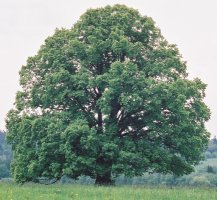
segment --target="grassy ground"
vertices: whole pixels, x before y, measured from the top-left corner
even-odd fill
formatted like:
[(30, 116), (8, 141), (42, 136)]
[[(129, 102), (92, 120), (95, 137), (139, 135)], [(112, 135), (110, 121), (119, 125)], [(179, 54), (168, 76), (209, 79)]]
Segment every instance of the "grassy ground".
[(90, 186), (68, 185), (55, 185), (49, 186), (30, 184), (22, 185), (22, 186), (14, 184), (0, 183), (0, 200), (217, 200), (217, 189), (193, 188), (169, 188), (163, 187), (163, 188), (133, 187), (127, 186), (115, 187), (100, 187)]

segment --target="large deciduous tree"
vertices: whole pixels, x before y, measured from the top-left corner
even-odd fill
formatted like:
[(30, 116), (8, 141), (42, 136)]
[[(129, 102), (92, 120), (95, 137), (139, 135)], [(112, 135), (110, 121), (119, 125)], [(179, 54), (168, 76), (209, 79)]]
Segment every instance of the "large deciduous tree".
[(37, 181), (42, 177), (58, 181), (64, 174), (75, 179), (81, 175), (86, 175), (96, 179), (96, 184), (111, 184), (115, 177), (121, 174), (128, 176), (138, 176), (146, 172), (172, 173), (178, 175), (188, 174), (193, 171), (193, 165), (197, 164), (202, 158), (201, 154), (207, 146), (209, 135), (204, 126), (210, 115), (209, 110), (203, 101), (206, 85), (198, 79), (192, 80), (187, 79), (186, 66), (176, 46), (168, 43), (161, 34), (151, 18), (141, 15), (135, 10), (122, 5), (117, 5), (96, 9), (91, 9), (81, 16), (77, 23), (70, 29), (58, 29), (53, 36), (47, 38), (36, 56), (28, 58), (27, 63), (20, 71), (20, 83), (22, 90), (17, 93), (15, 106), (17, 107), (9, 112), (7, 118), (7, 129), (8, 141), (13, 146), (14, 158), (12, 166), (12, 172), (16, 182)]

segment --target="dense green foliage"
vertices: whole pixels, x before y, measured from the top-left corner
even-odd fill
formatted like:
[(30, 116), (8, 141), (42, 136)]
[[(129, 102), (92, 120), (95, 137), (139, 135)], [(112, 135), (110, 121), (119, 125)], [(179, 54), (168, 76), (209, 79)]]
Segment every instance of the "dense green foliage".
[(9, 177), (10, 175), (10, 164), (12, 156), (12, 154), (11, 149), (9, 145), (7, 145), (5, 138), (5, 133), (2, 131), (0, 131), (0, 179), (3, 178)]
[(36, 200), (42, 199), (45, 200), (94, 200), (156, 200), (197, 200), (195, 199), (204, 200), (216, 200), (217, 194), (216, 189), (192, 188), (175, 188), (159, 187), (161, 188), (154, 187), (150, 188), (146, 187), (102, 187), (86, 186), (72, 185), (74, 186), (66, 185), (41, 186), (39, 185), (25, 185), (21, 186), (13, 184), (4, 184), (0, 183), (0, 200), (10, 200), (14, 199), (19, 200), (29, 200), (27, 199)]
[(12, 109), (8, 114), (7, 125), (8, 141), (12, 146), (14, 153), (12, 172), (16, 182), (37, 181), (41, 178), (57, 180), (64, 175), (74, 178), (84, 175), (89, 176), (96, 180), (96, 184), (111, 184), (114, 178), (122, 174), (129, 176), (138, 176), (146, 172), (172, 173), (178, 175), (188, 174), (193, 171), (193, 166), (201, 160), (202, 154), (207, 146), (209, 135), (204, 126), (205, 121), (209, 119), (209, 110), (203, 101), (206, 85), (198, 79), (192, 80), (187, 80), (186, 65), (175, 45), (170, 45), (163, 37), (151, 18), (140, 15), (136, 10), (119, 5), (108, 7), (88, 10), (70, 30), (63, 29), (57, 30), (53, 36), (47, 38), (36, 56), (29, 58), (26, 65), (20, 70), (20, 83), (22, 90), (17, 93), (16, 102), (16, 109)]

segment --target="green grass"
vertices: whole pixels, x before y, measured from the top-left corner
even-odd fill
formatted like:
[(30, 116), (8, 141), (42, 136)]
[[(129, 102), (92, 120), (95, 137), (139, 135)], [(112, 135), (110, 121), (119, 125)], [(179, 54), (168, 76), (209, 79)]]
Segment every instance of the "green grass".
[(140, 187), (121, 186), (111, 187), (82, 186), (78, 185), (57, 185), (47, 186), (34, 184), (16, 185), (17, 184), (0, 183), (0, 200), (217, 200), (217, 190), (213, 188), (214, 189), (198, 188), (181, 188), (153, 187), (154, 188), (140, 186)]

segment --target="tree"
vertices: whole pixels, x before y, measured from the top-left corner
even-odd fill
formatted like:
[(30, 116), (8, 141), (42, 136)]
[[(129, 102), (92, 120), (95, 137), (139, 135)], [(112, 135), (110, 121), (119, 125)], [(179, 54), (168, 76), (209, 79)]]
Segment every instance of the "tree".
[(207, 151), (211, 153), (217, 152), (217, 142), (216, 135), (213, 139), (209, 140), (208, 147)]
[(117, 5), (96, 9), (89, 9), (70, 30), (64, 29), (56, 30), (54, 35), (47, 38), (36, 56), (28, 58), (27, 63), (20, 71), (20, 84), (23, 89), (16, 94), (16, 108), (11, 110), (7, 116), (7, 138), (14, 151), (14, 158), (12, 166), (12, 172), (16, 182), (39, 181), (41, 177), (58, 181), (64, 174), (75, 179), (81, 175), (86, 175), (96, 179), (96, 184), (112, 184), (113, 179), (121, 174), (128, 176), (138, 176), (146, 172), (172, 173), (176, 175), (188, 174), (193, 171), (193, 165), (197, 164), (202, 158), (201, 154), (207, 146), (209, 135), (204, 126), (205, 121), (209, 119), (210, 113), (203, 101), (206, 85), (198, 79), (192, 80), (187, 80), (186, 66), (176, 46), (168, 43), (163, 37), (151, 18), (141, 15), (135, 10), (122, 5)]

